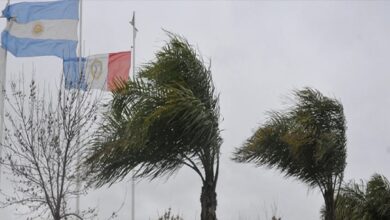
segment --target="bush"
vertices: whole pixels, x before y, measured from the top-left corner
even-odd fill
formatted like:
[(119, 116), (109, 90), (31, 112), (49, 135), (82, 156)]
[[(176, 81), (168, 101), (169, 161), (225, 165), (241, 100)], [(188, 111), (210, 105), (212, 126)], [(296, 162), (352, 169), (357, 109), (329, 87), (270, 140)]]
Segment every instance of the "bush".
[(170, 207), (168, 210), (168, 211), (165, 212), (163, 216), (159, 217), (158, 220), (184, 220), (183, 218), (178, 215), (176, 215), (176, 216), (172, 214), (171, 209)]

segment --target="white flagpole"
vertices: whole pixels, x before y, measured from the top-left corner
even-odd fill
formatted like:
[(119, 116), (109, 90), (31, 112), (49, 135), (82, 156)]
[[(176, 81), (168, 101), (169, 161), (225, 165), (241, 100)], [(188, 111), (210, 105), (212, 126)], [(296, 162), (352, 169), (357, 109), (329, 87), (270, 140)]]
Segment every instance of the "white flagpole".
[(130, 23), (132, 25), (133, 29), (132, 28), (133, 33), (132, 50), (132, 69), (133, 77), (135, 77), (135, 44), (136, 34), (138, 31), (137, 27), (136, 29), (135, 18), (135, 11), (133, 11), (133, 15), (132, 19)]
[[(79, 76), (78, 83), (79, 83), (78, 87), (80, 87), (77, 89), (82, 89), (80, 88), (81, 84), (82, 70), (81, 64), (82, 66), (82, 24), (83, 12), (82, 14), (83, 8), (83, 0), (79, 0), (79, 26), (79, 59), (78, 57), (79, 61), (78, 71), (80, 78)], [(81, 158), (80, 151), (77, 156), (77, 172), (76, 189), (77, 193), (76, 200), (76, 214), (80, 214), (80, 197), (79, 193), (81, 188), (80, 180), (80, 176), (79, 167)], [(75, 146), (78, 148), (81, 146)], [(77, 141), (77, 145), (78, 143), (80, 141)], [(77, 139), (79, 138), (78, 136)]]
[[(4, 133), (3, 135), (4, 129), (4, 118), (5, 120), (4, 113), (4, 108), (6, 83), (6, 74), (7, 54), (7, 50), (0, 48), (0, 74), (1, 88), (0, 95), (0, 116), (1, 120), (0, 125), (0, 158), (2, 158), (3, 150), (3, 139)], [(0, 164), (0, 184), (1, 182), (2, 173), (2, 168)]]
[(80, 1), (79, 4), (80, 9), (78, 10), (80, 11), (79, 14), (80, 14), (79, 19), (79, 54), (78, 52), (79, 56), (79, 63), (78, 70), (81, 75), (82, 68), (81, 70), (81, 68), (82, 60), (81, 62), (82, 58), (82, 19), (83, 21), (82, 16), (82, 12), (83, 2), (82, 0), (78, 0)]
[[(133, 11), (133, 15), (132, 19), (130, 23), (132, 25), (133, 29), (133, 39), (132, 44), (133, 42), (132, 49), (132, 67), (133, 79), (137, 78), (136, 77), (135, 72), (135, 44), (136, 32), (138, 31), (135, 24), (135, 11)], [(132, 220), (135, 220), (135, 181), (134, 172), (132, 178), (131, 183), (132, 181), (131, 188), (131, 197), (132, 203), (131, 212)]]
[[(0, 126), (0, 158), (2, 158), (3, 150), (4, 123), (4, 110), (5, 106), (4, 105), (5, 99), (6, 79), (6, 73), (7, 67), (6, 69), (7, 63), (7, 50), (2, 48), (0, 48), (0, 79), (1, 83), (0, 100), (0, 121), (1, 119)], [(1, 184), (2, 171), (2, 167), (0, 164), (0, 182)], [(7, 4), (6, 7), (10, 4), (10, 0), (7, 0)]]

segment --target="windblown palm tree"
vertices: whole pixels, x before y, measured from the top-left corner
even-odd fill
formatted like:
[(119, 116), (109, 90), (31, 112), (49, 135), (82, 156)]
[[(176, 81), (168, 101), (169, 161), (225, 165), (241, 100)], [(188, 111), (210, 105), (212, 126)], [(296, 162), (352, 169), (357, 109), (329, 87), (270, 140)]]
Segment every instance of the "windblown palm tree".
[(336, 206), (336, 210), (337, 220), (390, 220), (390, 184), (386, 177), (382, 176), (378, 174), (374, 174), (371, 178), (366, 184), (362, 181), (359, 183), (352, 181), (344, 186), (340, 191), (339, 199)]
[(268, 121), (257, 130), (252, 137), (247, 140), (241, 148), (236, 149), (233, 159), (239, 162), (252, 162), (258, 165), (265, 165), (271, 168), (274, 167), (282, 171), (287, 177), (292, 176), (306, 183), (311, 187), (318, 187), (323, 195), (325, 202), (325, 220), (335, 220), (335, 208), (338, 191), (343, 178), (343, 174), (346, 164), (346, 151), (345, 120), (341, 103), (336, 100), (323, 96), (319, 91), (308, 88), (295, 92), (296, 103), (284, 112), (272, 112)]
[(156, 59), (142, 67), (136, 79), (121, 85), (120, 89), (113, 93), (112, 110), (106, 115), (105, 120), (100, 129), (90, 156), (86, 162), (87, 167), (93, 176), (93, 181), (99, 186), (107, 183), (111, 184), (123, 178), (133, 170), (136, 178), (149, 178), (153, 179), (165, 175), (171, 175), (183, 166), (187, 166), (196, 172), (202, 180), (203, 185), (200, 199), (202, 208), (201, 215), (201, 220), (215, 220), (217, 203), (216, 190), (219, 168), (219, 159), (221, 142), (219, 124), (219, 109), (218, 98), (215, 93), (210, 68), (205, 65), (203, 61), (185, 39), (169, 33), (170, 41), (156, 55)]

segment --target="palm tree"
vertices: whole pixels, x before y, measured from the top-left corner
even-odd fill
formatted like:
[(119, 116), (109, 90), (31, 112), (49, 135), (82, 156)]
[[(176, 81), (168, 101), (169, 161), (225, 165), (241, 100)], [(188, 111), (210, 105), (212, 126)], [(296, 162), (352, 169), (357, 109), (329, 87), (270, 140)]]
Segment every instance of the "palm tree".
[(337, 220), (390, 220), (390, 184), (386, 177), (382, 176), (378, 174), (374, 174), (371, 178), (366, 184), (362, 181), (359, 183), (352, 181), (342, 187), (340, 191), (339, 200), (336, 206), (336, 210)]
[(271, 168), (275, 167), (288, 177), (294, 177), (302, 181), (312, 187), (318, 187), (323, 195), (325, 202), (325, 220), (335, 220), (335, 207), (338, 191), (343, 178), (343, 174), (346, 164), (346, 139), (345, 132), (346, 128), (342, 105), (339, 101), (323, 96), (319, 91), (308, 88), (298, 91), (294, 91), (296, 102), (284, 112), (271, 112), (269, 120), (263, 125), (239, 148), (234, 153), (234, 160), (240, 162), (252, 162), (258, 165), (265, 165)]
[(133, 170), (135, 178), (148, 178), (153, 179), (163, 176), (169, 176), (177, 171), (183, 166), (191, 168), (200, 178), (203, 184), (200, 200), (201, 204), (201, 220), (215, 220), (217, 203), (216, 190), (219, 168), (220, 147), (222, 142), (220, 135), (219, 122), (219, 104), (218, 97), (215, 93), (210, 69), (186, 40), (173, 34), (169, 34), (170, 40), (156, 55), (156, 59), (144, 65), (139, 72), (135, 80), (122, 84), (120, 89), (113, 93), (112, 110), (107, 113), (104, 122), (101, 126), (86, 164), (92, 176), (92, 181), (99, 186), (107, 183), (111, 184), (123, 178)]

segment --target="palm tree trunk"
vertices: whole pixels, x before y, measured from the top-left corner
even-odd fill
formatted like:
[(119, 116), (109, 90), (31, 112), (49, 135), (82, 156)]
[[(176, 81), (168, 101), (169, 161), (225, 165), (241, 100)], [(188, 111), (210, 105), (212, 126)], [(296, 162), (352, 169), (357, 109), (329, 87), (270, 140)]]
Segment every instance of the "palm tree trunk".
[(330, 191), (325, 191), (324, 197), (325, 201), (325, 220), (336, 220), (336, 216), (335, 205), (334, 193), (333, 190), (328, 190)]
[(215, 182), (206, 180), (203, 183), (201, 196), (200, 200), (201, 204), (201, 220), (217, 220), (216, 216), (217, 200), (217, 195), (215, 189)]

